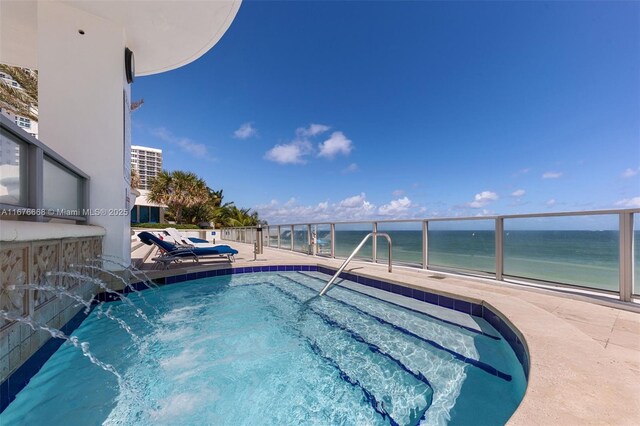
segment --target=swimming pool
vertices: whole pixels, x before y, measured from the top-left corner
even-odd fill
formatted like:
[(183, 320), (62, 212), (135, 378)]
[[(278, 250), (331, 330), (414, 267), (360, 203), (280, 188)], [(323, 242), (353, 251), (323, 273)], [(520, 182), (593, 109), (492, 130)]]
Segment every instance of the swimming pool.
[(110, 302), (112, 313), (128, 323), (136, 337), (131, 336), (116, 322), (99, 318), (95, 310), (73, 334), (90, 345), (91, 352), (102, 361), (113, 365), (123, 378), (119, 387), (116, 376), (92, 365), (75, 347), (65, 344), (56, 352), (0, 416), (0, 424), (90, 425), (175, 424), (185, 425), (220, 424), (428, 424), (505, 424), (524, 396), (526, 381), (523, 369), (511, 347), (495, 328), (482, 318), (345, 281), (321, 298), (314, 297), (329, 277), (312, 271), (255, 273), (204, 278), (166, 286), (131, 295), (130, 299), (145, 311), (151, 324), (136, 316), (129, 304)]

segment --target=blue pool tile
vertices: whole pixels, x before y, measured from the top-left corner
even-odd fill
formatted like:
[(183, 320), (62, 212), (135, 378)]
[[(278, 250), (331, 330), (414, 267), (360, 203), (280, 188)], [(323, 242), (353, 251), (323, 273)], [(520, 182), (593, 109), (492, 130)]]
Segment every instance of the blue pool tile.
[(380, 282), (380, 289), (389, 292), (391, 292), (391, 284), (383, 281), (378, 281), (379, 284)]
[(190, 273), (188, 274), (187, 275), (187, 280), (194, 280), (198, 278), (197, 275), (197, 273)]
[(467, 314), (471, 314), (471, 303), (470, 303), (466, 301), (455, 299), (454, 304), (454, 309), (457, 311), (462, 312)]
[(383, 289), (383, 282), (378, 280), (372, 279), (372, 286), (375, 288), (379, 289)]
[(482, 305), (480, 304), (475, 303), (471, 303), (471, 315), (475, 316), (482, 317)]
[(283, 265), (278, 265), (277, 267), (277, 271), (280, 272), (284, 272), (285, 270), (285, 266)]
[(413, 289), (409, 287), (401, 286), (401, 293), (403, 296), (412, 297), (413, 295)]
[(198, 272), (197, 274), (197, 278), (199, 279), (208, 277), (207, 276), (207, 272), (202, 271), (204, 272)]
[(439, 295), (438, 300), (438, 305), (447, 308), (453, 309), (454, 307), (454, 299), (451, 298), (446, 296)]
[(397, 294), (402, 294), (402, 287), (398, 285), (394, 284), (390, 284), (391, 292)]
[(424, 297), (425, 297), (424, 291), (414, 289), (412, 293), (412, 298), (413, 298), (420, 301), (424, 301)]
[(173, 284), (177, 281), (176, 280), (175, 276), (168, 276), (170, 277), (166, 277), (166, 284)]
[(277, 271), (277, 266), (273, 265), (268, 267), (269, 272), (273, 272)]
[(302, 265), (301, 270), (302, 271), (308, 271), (310, 270), (310, 266), (308, 265)]
[(425, 292), (425, 297), (424, 301), (431, 304), (438, 305), (438, 295), (433, 293)]
[(293, 266), (289, 265), (286, 265), (285, 267), (285, 271), (294, 271), (294, 270)]

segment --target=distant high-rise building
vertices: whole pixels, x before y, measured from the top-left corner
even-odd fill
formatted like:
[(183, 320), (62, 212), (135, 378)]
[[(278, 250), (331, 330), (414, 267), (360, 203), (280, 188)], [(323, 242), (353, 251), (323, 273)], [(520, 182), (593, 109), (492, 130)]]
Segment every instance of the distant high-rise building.
[(150, 189), (151, 181), (159, 174), (162, 169), (162, 150), (160, 149), (140, 146), (131, 146), (131, 164), (133, 169), (137, 172), (140, 179), (140, 184), (139, 189), (144, 190)]
[[(14, 111), (5, 107), (0, 107), (0, 114), (4, 115), (13, 121), (24, 130), (36, 138), (38, 138), (38, 121), (31, 118), (21, 116)], [(16, 90), (22, 91), (24, 90), (17, 81), (14, 80), (12, 76), (4, 72), (0, 72), (0, 81)], [(34, 104), (29, 107), (31, 115), (37, 116), (38, 112), (37, 108)]]

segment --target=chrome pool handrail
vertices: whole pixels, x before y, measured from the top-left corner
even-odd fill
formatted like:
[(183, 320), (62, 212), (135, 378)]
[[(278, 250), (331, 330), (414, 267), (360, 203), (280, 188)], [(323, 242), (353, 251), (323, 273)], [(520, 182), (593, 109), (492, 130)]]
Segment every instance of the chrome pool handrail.
[(392, 243), (391, 238), (388, 233), (373, 232), (366, 235), (360, 243), (353, 251), (350, 256), (346, 259), (338, 270), (334, 275), (323, 288), (320, 292), (318, 296), (323, 296), (329, 289), (348, 264), (364, 245), (368, 239), (372, 237), (376, 238), (379, 236), (383, 236), (387, 239), (388, 243), (388, 272), (391, 273), (392, 271)]

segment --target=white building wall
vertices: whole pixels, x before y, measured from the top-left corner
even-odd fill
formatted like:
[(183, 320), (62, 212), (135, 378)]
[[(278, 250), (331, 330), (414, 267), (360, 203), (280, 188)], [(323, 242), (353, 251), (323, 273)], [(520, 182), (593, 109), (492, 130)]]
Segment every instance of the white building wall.
[[(38, 46), (40, 139), (46, 144), (90, 176), (90, 208), (109, 210), (128, 209), (129, 176), (127, 172), (130, 164), (129, 129), (125, 127), (125, 116), (130, 113), (124, 106), (123, 98), (130, 99), (130, 89), (125, 80), (124, 65), (125, 33), (122, 27), (59, 2), (38, 2)], [(90, 224), (103, 226), (107, 230), (103, 250), (104, 254), (116, 256), (128, 262), (130, 258), (130, 229), (128, 216), (104, 214), (90, 217)]]

